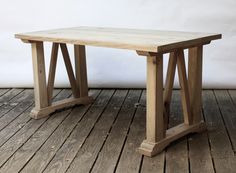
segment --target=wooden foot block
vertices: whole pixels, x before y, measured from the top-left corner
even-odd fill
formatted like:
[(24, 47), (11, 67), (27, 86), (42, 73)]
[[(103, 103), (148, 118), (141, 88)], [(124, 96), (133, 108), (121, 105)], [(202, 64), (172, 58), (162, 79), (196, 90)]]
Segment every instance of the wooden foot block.
[(193, 133), (199, 133), (206, 130), (206, 126), (204, 122), (202, 120), (200, 123), (192, 125), (188, 125), (184, 124), (184, 123), (169, 129), (166, 132), (166, 137), (160, 141), (156, 143), (150, 142), (146, 140), (143, 141), (141, 145), (138, 149), (139, 153), (143, 154), (143, 155), (151, 157), (156, 155), (159, 153), (172, 142), (188, 134)]
[(53, 104), (49, 106), (41, 109), (38, 109), (34, 108), (31, 112), (31, 117), (35, 119), (39, 119), (45, 117), (54, 112), (57, 110), (58, 110), (71, 107), (77, 105), (84, 105), (89, 104), (93, 102), (93, 98), (88, 96), (86, 97), (74, 98), (70, 98), (59, 101), (52, 103)]

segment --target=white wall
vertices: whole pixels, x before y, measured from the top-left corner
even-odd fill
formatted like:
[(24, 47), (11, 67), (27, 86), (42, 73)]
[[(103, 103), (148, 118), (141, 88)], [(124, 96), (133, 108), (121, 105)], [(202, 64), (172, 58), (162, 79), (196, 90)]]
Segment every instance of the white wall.
[[(150, 0), (42, 0), (38, 1), (26, 0), (1, 0), (0, 13), (0, 87), (32, 87), (32, 73), (30, 45), (24, 44), (19, 40), (14, 39), (14, 33), (16, 33), (66, 27), (71, 27), (83, 25), (88, 26), (94, 26), (136, 28), (149, 29), (174, 30), (206, 32), (223, 33), (223, 39), (214, 41), (204, 49), (204, 87), (225, 88), (236, 88), (236, 4), (235, 0)], [(139, 57), (132, 51), (105, 48), (87, 47), (87, 56), (89, 83), (90, 87), (144, 87), (146, 76), (146, 62), (144, 57)], [(57, 71), (56, 86), (64, 86), (68, 85), (68, 81), (62, 60), (60, 60)], [(50, 44), (46, 44), (46, 55), (47, 67), (50, 54), (49, 49)]]

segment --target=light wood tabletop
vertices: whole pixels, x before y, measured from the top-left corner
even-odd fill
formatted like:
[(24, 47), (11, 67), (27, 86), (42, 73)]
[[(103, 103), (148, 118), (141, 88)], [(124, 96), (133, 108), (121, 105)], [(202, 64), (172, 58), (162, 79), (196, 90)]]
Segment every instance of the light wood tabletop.
[(72, 44), (85, 45), (105, 47), (117, 48), (134, 50), (152, 52), (166, 52), (176, 48), (189, 47), (199, 44), (204, 44), (216, 39), (220, 39), (222, 34), (199, 33), (189, 32), (171, 31), (149, 30), (134, 29), (114, 28), (88, 27), (75, 27), (73, 28), (59, 29), (43, 31), (24, 33), (20, 34), (16, 34), (15, 37), (23, 40), (30, 41), (45, 41), (59, 43), (68, 43)]

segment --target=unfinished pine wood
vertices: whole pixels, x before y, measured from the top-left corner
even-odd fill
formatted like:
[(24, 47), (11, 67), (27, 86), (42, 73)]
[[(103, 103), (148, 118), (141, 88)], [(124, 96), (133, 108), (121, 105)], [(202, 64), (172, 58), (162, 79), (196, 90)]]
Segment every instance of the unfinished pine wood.
[(31, 43), (32, 49), (32, 59), (33, 63), (34, 81), (34, 89), (35, 105), (35, 109), (39, 110), (40, 109), (48, 106), (48, 100), (46, 82), (45, 66), (44, 57), (44, 53), (43, 42), (38, 42), (34, 43)]
[(163, 126), (163, 55), (160, 55), (156, 57), (147, 57), (147, 106), (148, 104), (147, 111), (147, 115), (146, 119), (147, 127), (146, 137), (149, 142), (155, 142), (159, 141), (163, 138), (165, 134)]
[(201, 112), (202, 92), (201, 94), (202, 86), (202, 60), (203, 46), (196, 46), (198, 47), (191, 48), (189, 49), (188, 68), (188, 77), (190, 101), (191, 112), (193, 117), (192, 121), (193, 123), (197, 123), (201, 121)]
[(50, 65), (49, 72), (48, 83), (47, 87), (48, 97), (48, 104), (51, 105), (51, 101), (53, 92), (55, 77), (56, 67), (57, 63), (58, 51), (59, 44), (57, 43), (53, 43), (52, 48), (51, 56)]
[(60, 43), (60, 45), (62, 53), (66, 68), (69, 79), (70, 82), (73, 95), (76, 98), (78, 98), (79, 94), (78, 88), (76, 82), (73, 70), (70, 59), (68, 51), (66, 44), (64, 44)]
[(74, 45), (75, 64), (75, 68), (76, 80), (77, 86), (79, 89), (80, 98), (81, 97), (89, 96), (88, 95), (88, 87), (87, 74), (86, 61), (86, 57), (85, 46), (81, 45)]
[(164, 121), (165, 129), (169, 128), (168, 127), (168, 125), (170, 110), (170, 106), (172, 94), (173, 87), (175, 75), (177, 61), (177, 57), (176, 52), (171, 52), (169, 58), (168, 66), (167, 71), (166, 79), (165, 83), (164, 96), (164, 105), (165, 109), (164, 114)]
[(147, 104), (146, 125), (146, 140), (143, 141), (138, 151), (142, 154), (150, 156), (154, 154), (154, 148), (157, 142), (162, 141), (165, 136), (163, 106), (164, 108), (163, 101), (163, 56), (162, 54), (158, 54), (158, 56), (153, 56), (147, 57)]
[(177, 53), (177, 62), (178, 70), (179, 80), (181, 91), (181, 98), (183, 110), (184, 119), (184, 123), (190, 125), (192, 124), (192, 114), (190, 108), (190, 101), (189, 90), (187, 77), (185, 63), (184, 54), (183, 50), (178, 50)]
[(58, 29), (46, 31), (32, 32), (30, 33), (16, 34), (15, 37), (23, 40), (36, 41), (45, 41), (61, 43), (68, 43), (80, 45), (86, 45), (107, 47), (127, 49), (133, 50), (137, 50), (149, 52), (163, 52), (178, 48), (189, 47), (200, 44), (206, 44), (213, 40), (222, 38), (220, 34), (212, 34), (200, 33), (184, 32), (168, 31), (148, 30), (128, 29), (116, 28), (82, 27), (69, 28), (63, 29)]
[(64, 108), (68, 108), (76, 105), (80, 105), (82, 104), (84, 105), (89, 104), (93, 102), (93, 98), (88, 96), (87, 97), (73, 98), (69, 98), (58, 101), (51, 104), (52, 105), (45, 108), (39, 109), (41, 110), (33, 109), (31, 112), (31, 117), (35, 119), (39, 119), (49, 115), (57, 110), (63, 109)]

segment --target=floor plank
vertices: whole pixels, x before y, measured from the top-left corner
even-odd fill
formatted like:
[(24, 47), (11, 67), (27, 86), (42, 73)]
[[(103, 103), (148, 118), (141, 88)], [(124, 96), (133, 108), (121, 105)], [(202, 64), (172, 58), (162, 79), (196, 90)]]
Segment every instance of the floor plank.
[[(27, 110), (22, 113), (14, 120), (10, 123), (3, 129), (0, 132), (0, 146), (1, 146), (11, 137), (18, 131), (26, 125), (27, 123), (31, 118), (29, 115), (32, 108), (33, 108), (33, 104), (32, 106), (30, 106)], [(62, 90), (54, 90), (53, 94), (53, 98), (54, 97)]]
[(24, 89), (9, 89), (5, 94), (0, 97), (0, 117), (4, 116), (4, 115), (16, 106), (17, 106), (17, 105), (22, 99), (19, 98), (21, 97), (17, 97), (19, 93), (20, 94), (23, 90)]
[(228, 133), (232, 144), (233, 149), (236, 148), (236, 118), (235, 114), (236, 112), (236, 108), (230, 97), (228, 92), (226, 91), (228, 90), (216, 90), (214, 91), (217, 101), (219, 107)]
[[(225, 125), (223, 120), (213, 91), (211, 90), (206, 90), (208, 91), (203, 91), (203, 109), (204, 115), (207, 125), (209, 140), (211, 149), (211, 153), (214, 164), (215, 169), (217, 173), (231, 173), (235, 172), (236, 168), (236, 160), (231, 144), (229, 137), (227, 133)], [(217, 98), (220, 99), (220, 97)]]
[[(33, 135), (49, 117), (38, 120), (31, 119), (22, 129), (21, 129), (2, 146), (1, 145), (0, 152), (0, 166), (2, 166), (17, 150)], [(56, 97), (65, 98), (71, 95), (71, 92), (66, 90), (63, 91)], [(58, 116), (51, 116), (50, 119), (53, 119)]]
[[(78, 129), (78, 125), (74, 130), (74, 131), (76, 130), (83, 134), (84, 136), (85, 134), (84, 139), (86, 138), (93, 126), (96, 121), (97, 117), (98, 119), (99, 117), (103, 111), (111, 97), (114, 92), (114, 90), (104, 90), (106, 91), (102, 91), (98, 98), (86, 114), (82, 120), (82, 121), (79, 122), (81, 129)], [(45, 168), (52, 158), (53, 155), (49, 155), (49, 159), (48, 157), (45, 161), (40, 159), (38, 163), (37, 161), (37, 165), (33, 164), (35, 163), (34, 160), (35, 160), (39, 157), (37, 157), (27, 164), (23, 171), (24, 172), (34, 171), (35, 172), (42, 172)], [(46, 151), (47, 148), (43, 147), (45, 148), (42, 148), (42, 151)], [(82, 138), (78, 140), (83, 140), (83, 138)]]
[[(100, 151), (93, 169), (91, 172), (112, 172), (114, 171), (121, 152), (122, 151), (122, 147), (125, 141), (126, 135), (128, 132), (129, 127), (133, 117), (136, 109), (134, 105), (134, 104), (138, 102), (141, 94), (141, 90), (130, 90), (128, 94), (116, 120), (113, 125), (108, 137), (107, 138), (105, 143), (102, 147), (101, 151)], [(86, 172), (90, 170), (93, 163), (89, 162), (89, 165), (87, 166), (86, 160), (88, 160), (87, 157), (92, 157), (88, 154), (91, 151), (81, 150), (79, 157), (75, 160), (73, 165), (72, 165), (68, 171), (69, 172), (76, 172), (76, 171), (79, 167), (79, 172)], [(82, 164), (86, 163), (86, 165)], [(73, 168), (77, 168), (77, 169), (73, 169)]]
[(8, 89), (4, 89), (0, 88), (0, 97), (9, 91), (11, 89), (6, 88)]
[[(3, 172), (17, 172), (30, 160), (29, 164), (34, 161), (35, 162), (39, 161), (44, 160), (44, 164), (46, 162), (44, 158), (47, 154), (47, 158), (55, 152), (57, 147), (60, 143), (60, 140), (64, 137), (63, 133), (69, 133), (69, 131), (77, 121), (81, 118), (84, 113), (88, 108), (88, 107), (83, 106), (85, 107), (80, 106), (82, 107), (78, 107), (80, 111), (72, 111), (72, 109), (68, 109), (62, 112), (60, 112), (53, 114), (55, 118), (51, 118), (46, 121), (34, 134), (7, 162), (2, 168)], [(36, 170), (25, 170), (28, 172), (36, 172), (40, 170), (34, 171)], [(25, 168), (22, 172), (24, 172)], [(34, 156), (34, 158), (31, 157)]]
[[(146, 112), (146, 92), (142, 92), (142, 95), (138, 105), (137, 104), (138, 107), (134, 117), (134, 119), (130, 127), (130, 128), (126, 142), (119, 161), (116, 171), (118, 173), (128, 172), (131, 173), (138, 173), (140, 169), (142, 159), (142, 155), (140, 155), (137, 151), (137, 149), (140, 145), (145, 137), (145, 128), (146, 122), (145, 118)], [(100, 170), (102, 170), (101, 167)]]
[(8, 112), (2, 116), (0, 118), (0, 130), (1, 130), (5, 127), (12, 121), (16, 118), (33, 104), (33, 98), (34, 98), (33, 94), (33, 90), (31, 89), (29, 90), (25, 90), (21, 93), (15, 97), (14, 98), (14, 99), (10, 101), (15, 104), (13, 105), (17, 105), (13, 108), (7, 108)]
[[(156, 156), (151, 158), (149, 157), (143, 156), (143, 159), (141, 167), (141, 173), (163, 173), (165, 169), (165, 151), (162, 152)], [(147, 110), (142, 107), (137, 109), (137, 114), (142, 114), (142, 120), (139, 121), (145, 121), (146, 111)], [(143, 130), (142, 135), (143, 136), (142, 141), (145, 137), (145, 123), (144, 126), (139, 130)], [(124, 170), (125, 170), (126, 167), (125, 166), (121, 169)], [(141, 98), (141, 103), (147, 105), (145, 104), (147, 103), (142, 103), (143, 102)], [(135, 137), (136, 136), (132, 137), (135, 138)], [(137, 144), (140, 145), (140, 144), (141, 143)], [(146, 101), (146, 98), (145, 99)]]
[[(184, 137), (174, 142), (167, 147), (166, 156), (166, 173), (173, 173), (171, 172), (180, 173), (188, 173), (189, 171), (188, 154), (187, 137)], [(174, 91), (173, 94), (171, 105), (171, 113), (169, 119), (169, 127), (172, 127), (183, 122), (183, 116), (180, 98), (180, 94), (179, 91)]]
[[(236, 136), (235, 137), (236, 121), (235, 117), (236, 107), (236, 90), (203, 90), (203, 115), (207, 124), (208, 131), (200, 134), (191, 134), (170, 144), (167, 149), (155, 157), (151, 158), (145, 157), (139, 154), (136, 150), (145, 136), (146, 91), (138, 90), (101, 90), (91, 90), (90, 93), (97, 99), (92, 105), (74, 107), (60, 112), (55, 113), (49, 117), (35, 121), (28, 116), (33, 106), (33, 89), (0, 89), (0, 173), (27, 172), (61, 173), (68, 172), (125, 172), (134, 173), (138, 172), (145, 173), (183, 172), (234, 173), (236, 169), (235, 142)], [(182, 110), (179, 91), (174, 91), (171, 107), (170, 126), (171, 127), (183, 121)], [(67, 89), (54, 91), (55, 101), (71, 96), (71, 91)]]
[[(91, 146), (90, 147), (90, 151), (92, 147), (96, 147), (93, 150), (93, 156), (96, 157), (95, 153), (99, 147), (103, 142), (108, 134), (112, 124), (117, 115), (124, 100), (127, 94), (127, 90), (117, 90), (108, 104), (102, 115), (98, 121), (95, 125), (92, 132), (91, 133), (88, 138), (83, 145), (83, 149), (86, 145), (88, 150), (89, 143), (93, 145)], [(70, 161), (72, 161), (76, 154), (76, 152), (75, 151), (79, 149), (81, 145), (80, 143), (76, 143), (76, 139), (72, 140), (69, 138), (55, 157), (44, 172), (65, 172), (69, 166), (70, 165)], [(93, 144), (96, 143), (96, 145)], [(85, 163), (88, 164), (90, 163)]]
[[(188, 138), (189, 148), (189, 153), (190, 171), (192, 173), (197, 173), (201, 172), (214, 173), (214, 168), (211, 156), (210, 149), (208, 141), (208, 137), (207, 132), (204, 132), (200, 134), (193, 134)], [(199, 148), (201, 145), (201, 150), (199, 150)]]

